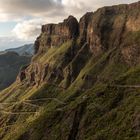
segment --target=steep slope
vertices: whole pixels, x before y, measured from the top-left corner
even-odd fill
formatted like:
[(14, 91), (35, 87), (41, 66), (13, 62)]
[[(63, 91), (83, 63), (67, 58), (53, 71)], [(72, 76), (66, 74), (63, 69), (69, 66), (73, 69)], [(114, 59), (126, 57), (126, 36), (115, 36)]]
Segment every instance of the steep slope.
[(13, 48), (5, 50), (5, 52), (15, 52), (19, 54), (21, 56), (32, 56), (34, 53), (34, 48), (33, 44), (27, 44), (22, 46), (21, 46), (17, 48)]
[(1, 107), (0, 118), (0, 139), (5, 140), (79, 140), (140, 140), (140, 88), (139, 84), (140, 80), (139, 76), (140, 72), (139, 60), (140, 36), (140, 2), (139, 2), (128, 5), (122, 5), (110, 7), (106, 7), (99, 9), (94, 13), (87, 13), (81, 18), (79, 23), (73, 16), (70, 16), (60, 24), (48, 24), (42, 26), (42, 32), (35, 42), (35, 54), (30, 65), (22, 68), (16, 81), (14, 84), (4, 91), (0, 93), (0, 103)]
[(25, 65), (29, 64), (29, 63), (31, 59), (31, 57), (21, 56), (20, 56), (16, 53), (12, 52), (8, 52), (6, 53), (1, 53), (0, 56), (0, 90), (1, 90), (8, 87), (9, 86), (15, 81), (18, 74), (20, 70), (20, 66), (21, 67)]

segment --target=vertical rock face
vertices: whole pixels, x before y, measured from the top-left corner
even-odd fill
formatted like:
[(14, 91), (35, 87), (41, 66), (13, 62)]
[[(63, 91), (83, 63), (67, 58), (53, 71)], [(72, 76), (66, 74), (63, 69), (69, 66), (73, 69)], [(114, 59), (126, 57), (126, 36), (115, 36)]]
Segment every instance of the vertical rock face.
[(70, 16), (61, 23), (57, 24), (51, 24), (43, 25), (42, 28), (42, 33), (40, 37), (38, 37), (35, 43), (35, 52), (37, 53), (39, 49), (40, 52), (47, 49), (48, 48), (53, 47), (57, 47), (61, 45), (67, 41), (71, 39), (76, 39), (78, 37), (79, 33), (79, 25), (77, 19), (72, 16)]
[(79, 33), (78, 28), (78, 23), (77, 19), (72, 16), (69, 16), (69, 17), (62, 22), (63, 23), (55, 24), (51, 24), (43, 25), (42, 28), (42, 33), (44, 33), (44, 32), (48, 35), (61, 35), (67, 37), (69, 39), (77, 37)]
[[(35, 43), (35, 48), (36, 56), (39, 56), (40, 54), (44, 54), (51, 48), (59, 48), (63, 44), (69, 41), (74, 41), (73, 45), (67, 54), (69, 54), (69, 58), (71, 59), (75, 58), (72, 63), (73, 64), (74, 60), (77, 64), (77, 59), (81, 58), (85, 55), (84, 52), (90, 52), (85, 50), (84, 45), (88, 51), (88, 48), (93, 56), (97, 56), (111, 49), (116, 48), (120, 48), (120, 53), (121, 57), (126, 63), (131, 64), (129, 65), (139, 63), (140, 58), (138, 53), (140, 52), (138, 39), (137, 39), (140, 35), (140, 2), (128, 5), (123, 5), (108, 7), (106, 7), (99, 9), (94, 13), (90, 12), (85, 14), (80, 20), (78, 24), (76, 17), (70, 16), (61, 23), (57, 24), (47, 24), (42, 26), (42, 33), (37, 39)], [(26, 71), (26, 73), (33, 73), (28, 77), (31, 77), (30, 83), (31, 82), (39, 83), (51, 72), (49, 80), (54, 78), (54, 77), (58, 76), (56, 71), (57, 67), (52, 68), (48, 62), (42, 65), (38, 62), (33, 63)], [(73, 75), (69, 75), (75, 79), (79, 72), (78, 67), (82, 68), (83, 64), (80, 64), (74, 71), (75, 67), (73, 67), (68, 64), (64, 65), (69, 65), (65, 71), (72, 67)], [(65, 76), (62, 74), (66, 73), (62, 70), (61, 71), (62, 80)], [(77, 48), (84, 51), (78, 52)], [(63, 69), (60, 65), (60, 69), (61, 69)], [(84, 59), (84, 63), (86, 62)], [(76, 43), (79, 42), (79, 44)], [(70, 82), (70, 80), (67, 81)]]
[[(132, 32), (136, 32), (140, 30), (139, 28), (140, 20), (140, 2), (136, 2), (138, 3), (127, 5), (122, 5), (118, 6), (106, 7), (99, 9), (94, 13), (90, 12), (85, 14), (80, 20), (78, 24), (78, 21), (72, 16), (70, 16), (61, 23), (57, 24), (51, 24), (43, 25), (42, 28), (42, 32), (41, 34), (37, 39), (35, 43), (35, 47), (36, 53), (37, 53), (39, 49), (41, 53), (42, 52), (48, 48), (53, 47), (57, 47), (64, 43), (65, 42), (71, 39), (75, 39), (79, 38), (81, 42), (83, 44), (87, 42), (93, 54), (97, 54), (107, 50), (112, 47), (117, 47), (121, 45), (122, 44), (121, 40), (127, 36), (127, 33)], [(132, 9), (134, 8), (135, 10)]]
[(0, 102), (1, 106), (0, 119), (0, 140), (7, 140), (16, 139), (20, 140), (26, 139), (31, 140), (35, 139), (52, 140), (101, 140), (140, 139), (140, 112), (139, 108), (140, 102), (139, 94), (140, 72), (140, 10), (140, 2), (137, 3), (128, 5), (122, 5), (110, 7), (105, 7), (98, 10), (94, 13), (87, 13), (80, 19), (79, 23), (75, 18), (71, 16), (63, 22), (58, 24), (48, 24), (42, 26), (42, 32), (35, 42), (35, 47), (36, 53), (32, 60), (31, 64), (22, 68), (18, 78), (19, 84), (16, 83), (5, 91), (0, 94)]
[(93, 14), (93, 12), (88, 12), (90, 13), (86, 13), (80, 20), (79, 24), (80, 38), (81, 42), (86, 42), (87, 40), (87, 29), (91, 21)]
[[(90, 48), (94, 55), (96, 55), (107, 50), (111, 48), (118, 47), (122, 46), (125, 39), (127, 43), (128, 42), (127, 38), (128, 40), (129, 33), (135, 32), (135, 33), (140, 31), (140, 2), (137, 2), (139, 3), (128, 5), (124, 5), (109, 7), (105, 7), (98, 10), (93, 14), (90, 14), (85, 15), (87, 17), (84, 17), (80, 20), (86, 19), (86, 22), (84, 22), (86, 26), (88, 27), (83, 29), (87, 30), (84, 32), (87, 32), (86, 39), (87, 37), (86, 41), (88, 42)], [(82, 30), (80, 30), (80, 34), (82, 34)], [(88, 25), (86, 24), (87, 20), (88, 21)], [(89, 15), (90, 15), (90, 19), (89, 16)]]

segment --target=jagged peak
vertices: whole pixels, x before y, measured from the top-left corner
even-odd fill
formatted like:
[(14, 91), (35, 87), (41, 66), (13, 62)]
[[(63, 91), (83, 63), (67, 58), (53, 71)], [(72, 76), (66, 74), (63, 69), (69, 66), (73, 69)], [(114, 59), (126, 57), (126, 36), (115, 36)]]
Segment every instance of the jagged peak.
[[(78, 37), (79, 33), (79, 24), (76, 18), (75, 17), (70, 15), (67, 19), (64, 19), (64, 21), (57, 24), (46, 24), (42, 26), (42, 32), (41, 34), (37, 39), (35, 43), (35, 53), (37, 53), (40, 49), (40, 52), (44, 52), (45, 49), (46, 51), (46, 48), (51, 47), (57, 47), (61, 45), (65, 42), (71, 39), (76, 38)], [(45, 33), (46, 38), (46, 42), (45, 42), (41, 44), (40, 41), (40, 40), (42, 33)]]
[(69, 22), (74, 21), (78, 22), (76, 17), (75, 17), (71, 15), (69, 15), (68, 18), (64, 19), (64, 22)]
[(51, 30), (54, 26), (54, 28), (57, 26), (72, 26), (72, 24), (78, 24), (78, 22), (76, 18), (74, 16), (70, 15), (69, 17), (63, 20), (64, 21), (57, 24), (51, 23), (43, 25), (42, 26), (42, 32), (48, 32), (49, 35), (51, 33), (47, 31)]

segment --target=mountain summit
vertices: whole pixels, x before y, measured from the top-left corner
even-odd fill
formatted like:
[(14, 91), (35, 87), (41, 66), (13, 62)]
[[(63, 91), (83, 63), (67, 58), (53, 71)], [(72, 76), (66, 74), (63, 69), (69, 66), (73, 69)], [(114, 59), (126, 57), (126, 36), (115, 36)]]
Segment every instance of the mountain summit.
[(22, 68), (15, 83), (7, 89), (0, 93), (0, 103), (1, 107), (0, 118), (0, 139), (5, 140), (89, 140), (119, 140), (124, 139), (129, 140), (136, 139), (140, 139), (140, 97), (139, 93), (140, 87), (140, 74), (140, 58), (139, 54), (140, 50), (140, 2), (127, 5), (121, 5), (109, 7), (105, 7), (98, 9), (95, 13), (90, 12), (85, 14), (78, 23), (77, 18), (70, 16), (62, 22), (58, 24), (48, 24), (42, 26), (42, 32), (35, 42), (35, 54), (32, 59), (31, 64)]

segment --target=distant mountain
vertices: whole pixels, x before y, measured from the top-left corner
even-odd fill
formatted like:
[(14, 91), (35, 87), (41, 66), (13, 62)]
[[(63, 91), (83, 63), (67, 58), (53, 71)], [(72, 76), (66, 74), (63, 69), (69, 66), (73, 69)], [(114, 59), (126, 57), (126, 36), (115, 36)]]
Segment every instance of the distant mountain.
[(4, 51), (7, 52), (15, 52), (19, 54), (21, 56), (29, 56), (27, 55), (32, 56), (34, 53), (34, 45), (32, 44), (28, 44), (15, 48), (11, 48)]
[(7, 87), (13, 83), (15, 81), (21, 67), (25, 65), (29, 64), (29, 63), (31, 59), (31, 57), (29, 56), (21, 56), (18, 54), (14, 52), (4, 52), (2, 53), (1, 51), (0, 56), (0, 90), (1, 90)]
[[(18, 75), (16, 82), (8, 88), (0, 93), (0, 140), (140, 140), (140, 2), (137, 3), (100, 8), (94, 13), (86, 13), (78, 22), (76, 18), (72, 16), (70, 16), (62, 22), (57, 24), (47, 24), (42, 26), (42, 30), (40, 35), (35, 42), (35, 54), (31, 62), (28, 66), (23, 67)], [(12, 64), (12, 57), (7, 58), (9, 64)], [(7, 77), (11, 76), (11, 71), (9, 75), (8, 74), (3, 78)]]

